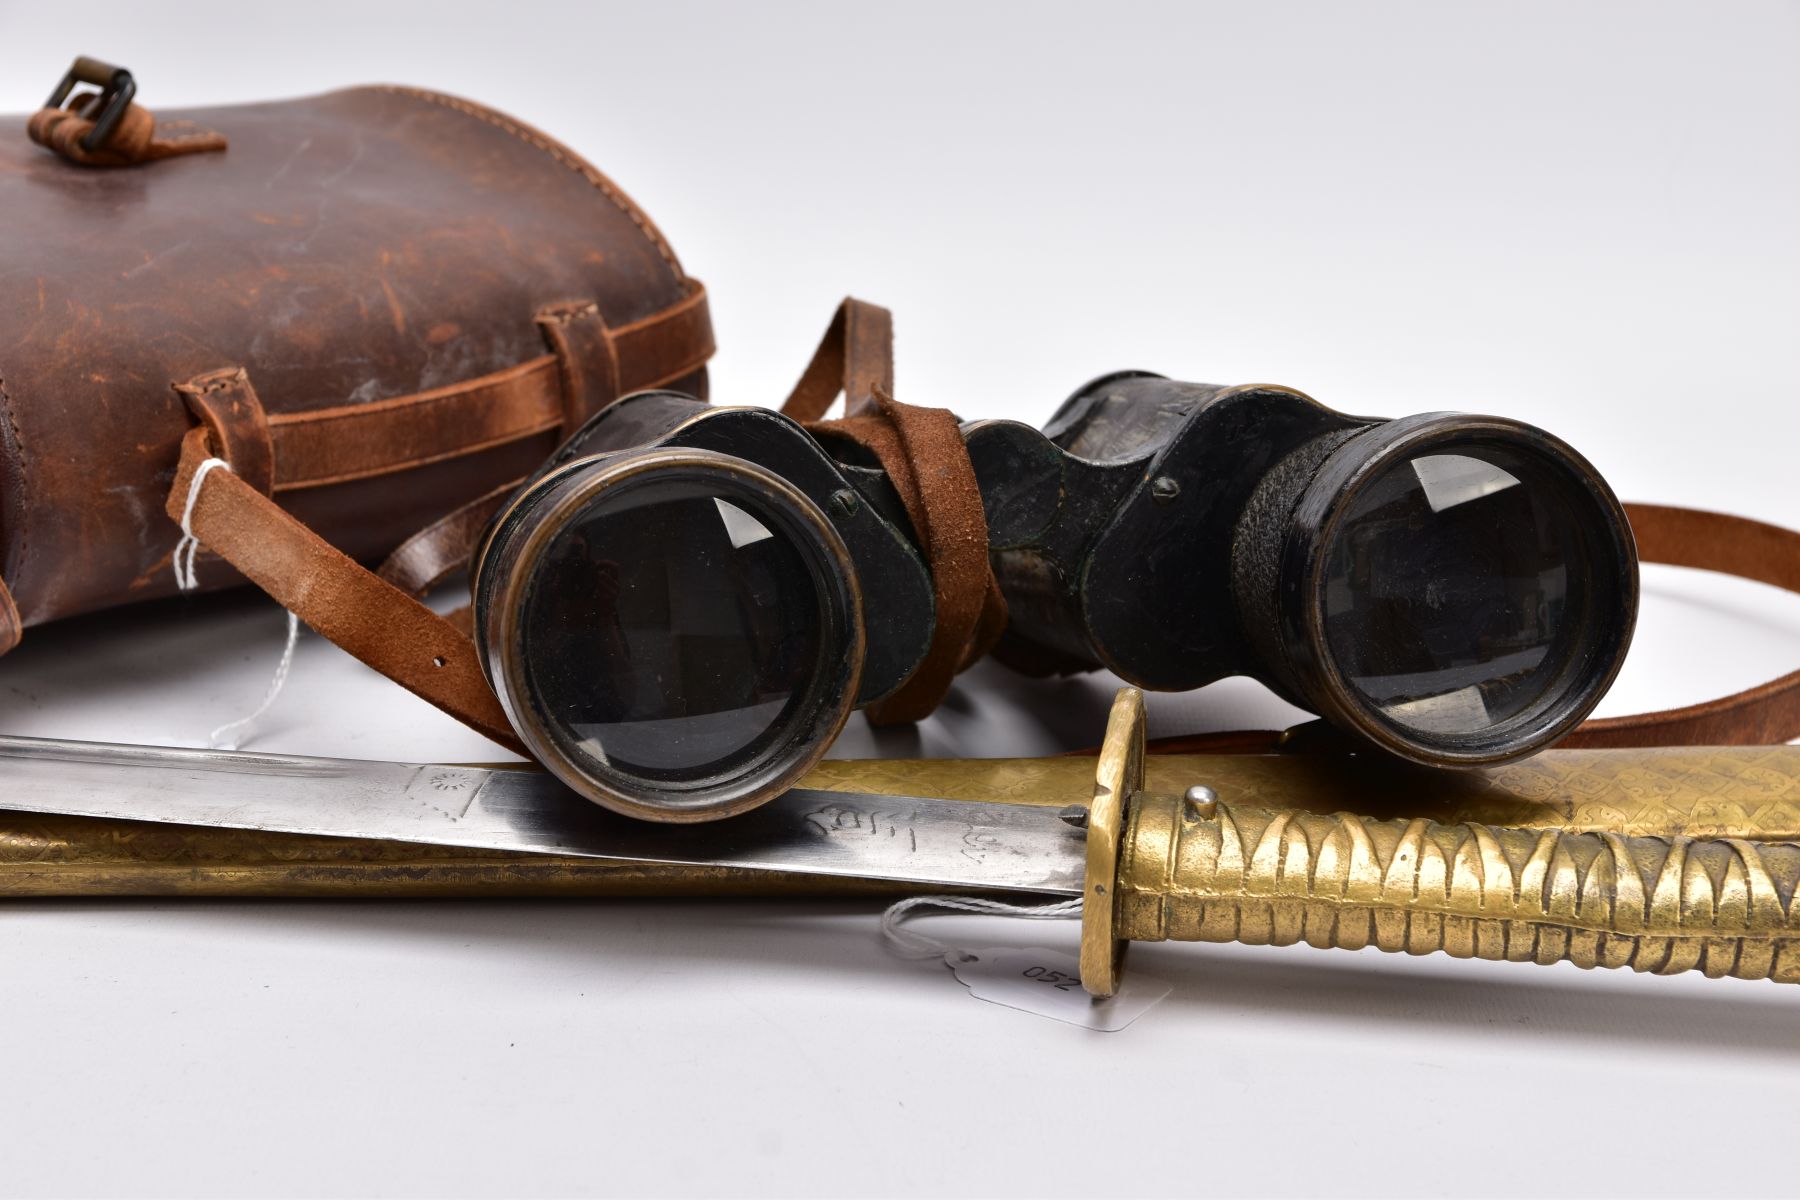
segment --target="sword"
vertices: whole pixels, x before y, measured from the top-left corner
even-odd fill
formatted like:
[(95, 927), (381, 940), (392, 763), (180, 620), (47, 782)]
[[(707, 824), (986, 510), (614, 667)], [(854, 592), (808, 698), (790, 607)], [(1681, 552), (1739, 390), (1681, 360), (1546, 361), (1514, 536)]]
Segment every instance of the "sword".
[[(544, 864), (586, 863), (633, 872), (632, 878), (814, 880), (840, 885), (1081, 897), (1081, 982), (1096, 997), (1117, 991), (1123, 946), (1138, 940), (1237, 941), (1576, 964), (1800, 982), (1800, 749), (1553, 752), (1523, 766), (1476, 774), (1426, 774), (1458, 798), (1441, 820), (1348, 814), (1276, 794), (1323, 773), (1354, 775), (1337, 756), (1199, 759), (1209, 783), (1147, 788), (1142, 694), (1127, 688), (1116, 697), (1086, 804), (1064, 806), (805, 786), (749, 813), (701, 828), (638, 822), (600, 810), (536, 771), (325, 759), (0, 737), (0, 809), (79, 821), (148, 822), (187, 838), (230, 829), (283, 838), (431, 848), (443, 858), (390, 868), (405, 880), (445, 865), (476, 864), (494, 880)], [(1362, 771), (1359, 798), (1369, 808), (1420, 775)], [(995, 779), (981, 763), (920, 764), (919, 778)], [(120, 890), (103, 863), (82, 875), (84, 891)], [(1027, 779), (1066, 774), (1072, 760), (1048, 760)], [(7, 882), (6, 832), (0, 829), (0, 893)], [(114, 843), (137, 826), (104, 825)], [(1451, 817), (1497, 813), (1515, 823)]]

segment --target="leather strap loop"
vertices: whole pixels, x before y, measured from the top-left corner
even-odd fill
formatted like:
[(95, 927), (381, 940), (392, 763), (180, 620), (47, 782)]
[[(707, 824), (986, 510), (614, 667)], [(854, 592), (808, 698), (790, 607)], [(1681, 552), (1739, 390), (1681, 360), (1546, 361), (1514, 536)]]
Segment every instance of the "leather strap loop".
[(199, 375), (189, 381), (173, 385), (193, 414), (203, 423), (220, 458), (229, 464), (233, 472), (265, 497), (274, 494), (274, 450), (268, 420), (245, 370), (237, 366)]
[(66, 108), (43, 108), (29, 118), (27, 129), (30, 138), (73, 164), (91, 167), (116, 167), (131, 166), (185, 154), (224, 151), (227, 147), (225, 136), (182, 119), (158, 123), (150, 111), (132, 102), (126, 109), (108, 140), (94, 151), (81, 144), (94, 127), (93, 113), (101, 94), (89, 92), (74, 98)]
[[(908, 723), (926, 718), (946, 696), (955, 674), (986, 653), (1005, 627), (1006, 608), (989, 560), (984, 508), (957, 418), (947, 410), (904, 405), (892, 400), (892, 319), (889, 310), (848, 296), (840, 305), (811, 361), (781, 409), (816, 432), (844, 437), (866, 448), (882, 464), (904, 505), (932, 574), (936, 620), (927, 652), (913, 674), (890, 696), (867, 709), (868, 720), (877, 725)], [(841, 392), (846, 398), (846, 417), (828, 422), (819, 420)]]
[[(526, 755), (483, 675), (472, 641), (452, 624), (342, 554), (232, 472), (214, 470), (207, 475), (194, 502), (189, 524), (199, 540), (320, 634), (382, 674), (509, 750)], [(196, 469), (214, 452), (206, 428), (198, 426), (183, 439), (181, 459), (166, 506), (171, 518), (180, 521)]]
[(4, 655), (16, 647), (22, 639), (22, 619), (12, 596), (3, 579), (0, 579), (0, 656)]
[(621, 394), (621, 376), (617, 347), (595, 301), (582, 301), (545, 306), (534, 317), (558, 364), (562, 404), (562, 435), (567, 438), (589, 418), (618, 399)]
[(956, 674), (988, 651), (1005, 626), (1006, 608), (990, 564), (985, 515), (972, 464), (956, 417), (947, 410), (903, 405), (877, 393), (877, 412), (829, 423), (830, 429), (860, 443), (878, 458), (895, 486), (926, 555), (933, 581), (935, 612), (933, 634), (922, 662), (896, 692), (866, 710), (869, 721), (877, 726), (915, 722), (929, 716), (946, 696)]
[(841, 303), (816, 351), (780, 411), (802, 422), (821, 420), (840, 392), (845, 398), (846, 416), (866, 415), (877, 411), (877, 395), (893, 396), (894, 388), (892, 318), (889, 309), (847, 296)]
[[(597, 302), (575, 301), (546, 306), (534, 316), (557, 362), (561, 401), (561, 431), (566, 437), (592, 416), (619, 399), (621, 374), (616, 343), (600, 312)], [(422, 596), (465, 566), (486, 523), (523, 480), (517, 480), (487, 493), (439, 519), (395, 549), (377, 571), (381, 577), (411, 595)]]
[[(385, 400), (268, 417), (275, 457), (275, 493), (322, 486), (400, 471), (523, 440), (560, 428), (568, 417), (567, 397), (605, 387), (605, 383), (565, 382), (562, 355), (549, 352), (539, 358), (463, 383)], [(605, 331), (618, 367), (614, 396), (676, 382), (704, 366), (714, 351), (706, 294), (699, 282), (690, 280), (690, 292), (682, 301), (649, 317)]]

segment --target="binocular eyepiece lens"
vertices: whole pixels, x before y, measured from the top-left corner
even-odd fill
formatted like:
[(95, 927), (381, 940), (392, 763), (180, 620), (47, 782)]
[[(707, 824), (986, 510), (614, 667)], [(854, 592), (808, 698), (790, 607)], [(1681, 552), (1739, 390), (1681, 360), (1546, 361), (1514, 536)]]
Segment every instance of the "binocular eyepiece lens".
[(568, 783), (609, 807), (662, 820), (701, 820), (728, 815), (759, 802), (815, 763), (851, 709), (860, 658), (861, 616), (846, 551), (817, 508), (770, 473), (725, 455), (689, 450), (618, 455), (593, 460), (526, 493), (537, 500), (504, 518), (484, 558), (507, 560), (484, 565), (478, 584), (493, 676), (526, 743)]
[[(1495, 422), (1495, 428), (1458, 431), (1448, 418), (1374, 436), (1389, 442), (1339, 486), (1331, 482), (1332, 463), (1321, 473), (1329, 487), (1340, 486), (1333, 512), (1316, 531), (1315, 629), (1326, 683), (1362, 730), (1407, 757), (1428, 761), (1498, 762), (1529, 753), (1571, 729), (1598, 701), (1618, 669), (1634, 622), (1636, 583), (1634, 546), (1618, 502), (1575, 453), (1529, 426)], [(1358, 458), (1353, 439), (1337, 457)]]
[(1569, 543), (1574, 539), (1565, 516), (1514, 474), (1491, 461), (1465, 454), (1429, 454), (1406, 460), (1363, 489), (1342, 521), (1325, 576), (1325, 631), (1331, 649), (1352, 687), (1393, 722), (1421, 732), (1454, 735), (1478, 734), (1527, 710), (1556, 679), (1568, 653)]
[(535, 701), (547, 712), (559, 714), (558, 730), (570, 750), (617, 770), (664, 781), (692, 780), (752, 756), (790, 712), (818, 655), (818, 600), (804, 561), (792, 543), (737, 505), (694, 485), (659, 480), (593, 505), (564, 527), (546, 547), (525, 595), (522, 641)]

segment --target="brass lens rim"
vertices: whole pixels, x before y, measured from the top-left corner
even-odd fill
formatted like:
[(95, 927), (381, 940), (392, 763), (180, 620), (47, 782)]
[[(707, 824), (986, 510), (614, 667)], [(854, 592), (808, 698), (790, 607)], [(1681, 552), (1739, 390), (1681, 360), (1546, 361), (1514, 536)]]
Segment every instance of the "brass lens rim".
[[(1350, 437), (1327, 457), (1301, 496), (1285, 534), (1280, 568), (1284, 642), (1308, 699), (1328, 719), (1404, 759), (1431, 766), (1478, 767), (1517, 761), (1548, 747), (1574, 729), (1603, 698), (1621, 668), (1635, 628), (1639, 587), (1635, 542), (1623, 506), (1592, 464), (1564, 441), (1535, 426), (1504, 418), (1439, 412), (1395, 419)], [(1581, 619), (1585, 626), (1555, 681), (1522, 712), (1477, 735), (1433, 735), (1396, 724), (1359, 693), (1342, 672), (1326, 637), (1325, 576), (1340, 525), (1361, 491), (1397, 465), (1429, 451), (1478, 453), (1487, 447), (1530, 461), (1542, 474), (1531, 486), (1549, 482), (1570, 505), (1585, 557)]]
[[(815, 503), (776, 474), (753, 463), (717, 451), (680, 447), (659, 447), (601, 455), (568, 464), (538, 481), (512, 502), (487, 539), (475, 570), (475, 623), (484, 669), (516, 732), (532, 756), (576, 792), (608, 809), (639, 819), (683, 823), (719, 820), (753, 809), (793, 786), (820, 761), (854, 709), (865, 649), (863, 606), (857, 573), (843, 540)], [(770, 744), (748, 761), (712, 775), (690, 780), (645, 779), (573, 753), (533, 709), (531, 682), (523, 648), (523, 613), (535, 565), (563, 531), (608, 493), (674, 477), (703, 480), (720, 498), (741, 503), (789, 540), (809, 567), (821, 608), (818, 666)]]

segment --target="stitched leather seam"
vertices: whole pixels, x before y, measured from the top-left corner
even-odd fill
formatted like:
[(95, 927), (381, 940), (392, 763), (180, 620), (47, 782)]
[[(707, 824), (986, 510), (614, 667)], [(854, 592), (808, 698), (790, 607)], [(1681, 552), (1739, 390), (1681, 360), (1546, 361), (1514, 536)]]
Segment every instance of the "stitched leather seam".
[(33, 492), (29, 484), (31, 469), (25, 445), (18, 428), (10, 394), (6, 391), (4, 377), (0, 375), (0, 416), (4, 416), (16, 454), (18, 474), (18, 534), (19, 540), (16, 567), (11, 573), (15, 583), (24, 574), (28, 559), (30, 522), (28, 509)]
[(636, 224), (669, 266), (678, 280), (685, 280), (686, 276), (668, 243), (647, 216), (607, 177), (579, 156), (546, 135), (511, 120), (494, 111), (461, 99), (421, 89), (394, 85), (379, 85), (377, 90), (408, 96), (457, 111), (500, 129), (547, 154), (560, 164), (580, 175), (605, 195)]
[(558, 325), (566, 325), (578, 317), (598, 315), (598, 305), (592, 301), (578, 306), (557, 310), (548, 310), (543, 313), (541, 319), (547, 320)]
[(683, 299), (665, 308), (624, 325), (611, 327), (611, 332), (616, 338), (628, 335), (640, 329), (672, 319), (675, 315), (689, 311), (706, 303), (706, 290), (692, 279), (687, 279), (688, 293)]
[(178, 383), (173, 386), (177, 391), (188, 395), (199, 396), (208, 395), (240, 382), (247, 382), (247, 370), (240, 368), (203, 387), (197, 387), (191, 383)]

